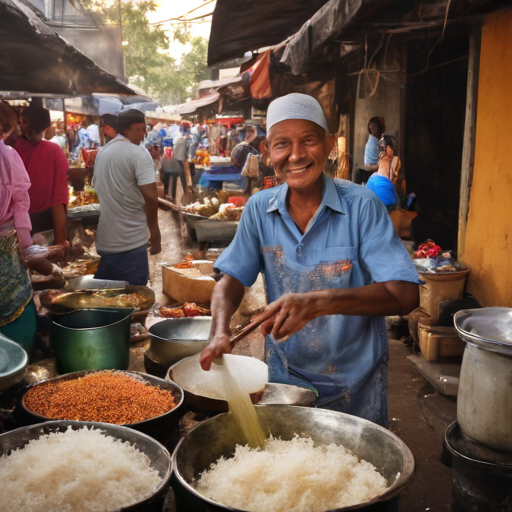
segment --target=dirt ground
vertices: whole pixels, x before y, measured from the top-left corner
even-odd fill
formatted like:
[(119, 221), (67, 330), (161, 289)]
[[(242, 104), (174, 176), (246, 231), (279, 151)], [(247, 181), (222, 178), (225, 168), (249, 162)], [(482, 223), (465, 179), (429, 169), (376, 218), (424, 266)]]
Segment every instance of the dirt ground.
[[(450, 512), (451, 471), (440, 463), (440, 457), (444, 432), (447, 426), (456, 419), (456, 402), (438, 393), (411, 367), (406, 358), (410, 353), (410, 349), (399, 341), (390, 338), (390, 355), (388, 377), (389, 428), (407, 444), (413, 453), (416, 464), (415, 478), (400, 498), (400, 512)], [(179, 225), (169, 212), (159, 210), (159, 217), (162, 236), (162, 254), (150, 257), (151, 284), (157, 295), (157, 301), (167, 300), (161, 293), (161, 263), (178, 261), (188, 250), (183, 248), (179, 234)], [(242, 352), (247, 350), (240, 346)], [(250, 352), (254, 353), (254, 346)]]
[(438, 393), (411, 367), (406, 358), (411, 350), (399, 341), (389, 338), (390, 355), (388, 373), (388, 394), (389, 428), (405, 442), (411, 450), (415, 458), (416, 468), (414, 480), (402, 494), (400, 501), (400, 512), (450, 512), (451, 481), (451, 470), (441, 464), (440, 459), (445, 428), (456, 419), (456, 402)]

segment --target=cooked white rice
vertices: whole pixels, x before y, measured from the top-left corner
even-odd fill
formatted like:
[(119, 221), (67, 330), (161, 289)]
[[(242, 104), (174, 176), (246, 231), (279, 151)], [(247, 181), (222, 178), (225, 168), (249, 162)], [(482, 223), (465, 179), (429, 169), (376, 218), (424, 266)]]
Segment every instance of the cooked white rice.
[(53, 433), (32, 441), (22, 449), (16, 450), (9, 455), (0, 457), (0, 511), (33, 512), (103, 512), (115, 510), (130, 505), (150, 495), (161, 481), (158, 471), (150, 466), (150, 458), (130, 444), (102, 434), (100, 430), (84, 428), (76, 431), (69, 428), (65, 433)]
[(265, 450), (252, 449), (247, 446), (237, 446), (234, 457), (229, 459), (221, 458), (206, 471), (202, 473), (195, 485), (197, 491), (219, 503), (245, 511), (256, 512), (317, 512), (359, 504), (369, 500), (383, 493), (388, 487), (386, 481), (373, 465), (363, 460), (359, 460), (341, 445), (315, 446), (312, 439), (295, 437), (291, 442), (274, 439), (268, 439)]

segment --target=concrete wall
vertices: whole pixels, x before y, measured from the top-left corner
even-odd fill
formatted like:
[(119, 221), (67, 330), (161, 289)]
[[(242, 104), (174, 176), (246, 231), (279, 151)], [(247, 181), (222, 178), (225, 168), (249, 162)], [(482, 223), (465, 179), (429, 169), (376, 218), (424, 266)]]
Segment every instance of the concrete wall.
[[(381, 75), (375, 94), (368, 98), (370, 87), (364, 76), (361, 74), (359, 96), (356, 98), (352, 153), (355, 168), (364, 166), (364, 149), (369, 136), (367, 128), (369, 119), (376, 116), (384, 116), (386, 123), (386, 133), (393, 135), (399, 151), (402, 156), (401, 131), (401, 111), (401, 96), (405, 92), (395, 82), (405, 85), (406, 81), (405, 74), (401, 72), (388, 72)], [(388, 47), (386, 56), (381, 49), (375, 63), (370, 67), (375, 67), (380, 70), (393, 71), (404, 69), (402, 65), (402, 51), (403, 45), (397, 40), (392, 40)], [(371, 84), (375, 84), (376, 74), (370, 73)], [(387, 80), (381, 77), (386, 76)]]
[(511, 96), (512, 74), (512, 46), (509, 41), (512, 30), (512, 9), (495, 13), (486, 17), (482, 32), (476, 133), (475, 161), (464, 250), (461, 259), (471, 270), (467, 289), (485, 306), (501, 306), (512, 307), (512, 168), (511, 162), (512, 148), (512, 101)]
[(81, 51), (104, 69), (125, 82), (125, 77), (124, 54), (122, 44), (120, 27), (111, 27), (103, 26), (98, 29), (83, 29), (52, 26), (53, 29), (63, 38)]

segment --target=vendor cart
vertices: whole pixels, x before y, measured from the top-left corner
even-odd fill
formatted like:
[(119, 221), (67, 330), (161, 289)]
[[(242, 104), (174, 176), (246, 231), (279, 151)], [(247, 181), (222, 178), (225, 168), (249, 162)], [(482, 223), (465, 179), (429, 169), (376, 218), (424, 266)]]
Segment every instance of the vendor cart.
[(204, 258), (208, 250), (212, 245), (225, 248), (229, 245), (235, 236), (239, 221), (205, 220), (206, 221), (195, 224), (195, 228), (197, 239), (199, 243), (199, 246)]

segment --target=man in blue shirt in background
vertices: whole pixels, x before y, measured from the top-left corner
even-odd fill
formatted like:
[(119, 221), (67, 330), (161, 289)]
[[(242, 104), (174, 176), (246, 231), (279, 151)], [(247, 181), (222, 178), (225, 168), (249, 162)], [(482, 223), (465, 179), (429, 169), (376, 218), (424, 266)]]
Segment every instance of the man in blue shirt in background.
[(364, 168), (354, 169), (352, 180), (355, 183), (360, 184), (368, 181), (372, 174), (378, 170), (379, 162), (379, 155), (378, 144), (385, 130), (385, 121), (383, 117), (372, 117), (369, 122), (368, 125), (369, 138), (365, 146), (364, 161)]
[(274, 100), (269, 107), (267, 117), (269, 155), (276, 174), (284, 183), (280, 186), (257, 193), (247, 203), (234, 240), (214, 265), (225, 274), (215, 288), (212, 300), (212, 328), (210, 340), (200, 359), (203, 369), (209, 370), (212, 360), (231, 349), (229, 341), (231, 318), (241, 303), (246, 288), (254, 283), (260, 270), (264, 272), (266, 292), (269, 305), (262, 315), (262, 332), (266, 335), (265, 354), (270, 381), (300, 385), (317, 389), (319, 406), (355, 415), (387, 426), (387, 372), (388, 344), (384, 316), (410, 313), (418, 304), (418, 275), (407, 252), (396, 234), (386, 209), (378, 198), (365, 188), (343, 180), (333, 180), (322, 172), (334, 144), (321, 106), (315, 98), (302, 94), (291, 94)]

